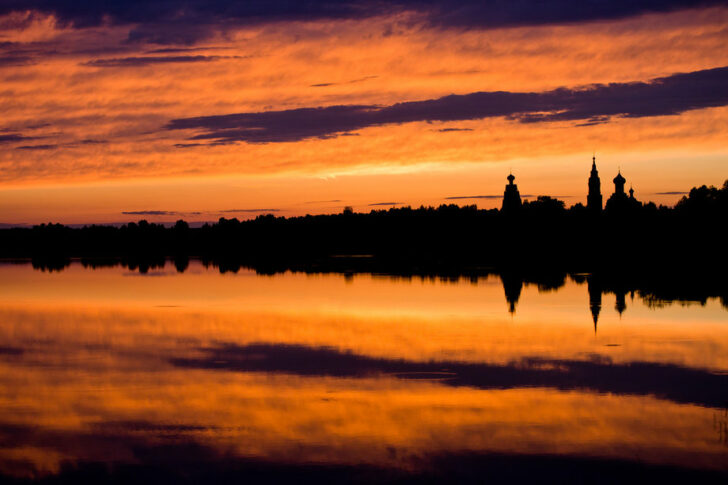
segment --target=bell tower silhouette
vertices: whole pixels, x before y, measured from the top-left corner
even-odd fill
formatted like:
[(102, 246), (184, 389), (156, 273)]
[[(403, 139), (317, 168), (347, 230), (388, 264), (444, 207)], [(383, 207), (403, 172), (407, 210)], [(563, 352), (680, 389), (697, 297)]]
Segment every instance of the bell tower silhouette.
[(522, 206), (520, 195), (516, 184), (514, 184), (515, 177), (511, 173), (507, 178), (509, 184), (505, 188), (501, 211), (512, 212), (516, 211), (521, 208), (521, 204)]
[(587, 209), (596, 213), (601, 212), (602, 208), (602, 196), (600, 190), (600, 180), (596, 166), (595, 160), (595, 156), (593, 156), (593, 162), (590, 175), (588, 182), (589, 190), (587, 198)]

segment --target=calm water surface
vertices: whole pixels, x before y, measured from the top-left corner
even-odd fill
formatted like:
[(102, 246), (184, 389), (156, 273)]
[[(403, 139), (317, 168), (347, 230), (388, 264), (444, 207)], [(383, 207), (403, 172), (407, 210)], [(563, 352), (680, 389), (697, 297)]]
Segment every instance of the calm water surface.
[[(728, 311), (715, 299), (704, 304), (651, 304), (627, 293), (623, 305), (614, 294), (603, 294), (599, 303), (578, 276), (554, 291), (543, 291), (526, 284), (511, 309), (500, 277), (450, 281), (365, 275), (310, 275), (295, 273), (266, 276), (244, 271), (228, 275), (195, 262), (182, 274), (170, 266), (143, 274), (119, 267), (92, 270), (75, 263), (61, 272), (41, 272), (28, 265), (0, 265), (0, 476), (42, 479), (75, 472), (93, 463), (107, 473), (153, 466), (209, 468), (304, 466), (388, 470), (400, 477), (448, 466), (511, 465), (549, 458), (563, 467), (580, 464), (702, 471), (718, 477), (728, 472), (727, 414), (728, 398)], [(591, 312), (600, 311), (596, 329)]]

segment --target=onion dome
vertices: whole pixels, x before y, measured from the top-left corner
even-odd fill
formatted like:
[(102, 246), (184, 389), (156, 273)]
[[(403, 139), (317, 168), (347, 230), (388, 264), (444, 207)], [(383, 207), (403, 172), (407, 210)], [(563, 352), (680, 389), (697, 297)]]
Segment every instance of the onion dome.
[(626, 179), (621, 175), (621, 172), (618, 172), (618, 174), (613, 180), (614, 183), (617, 184), (622, 184), (626, 183)]
[(513, 184), (514, 179), (515, 181), (515, 176), (511, 175), (513, 174), (508, 174), (510, 175), (507, 177), (507, 181), (508, 180), (510, 184)]

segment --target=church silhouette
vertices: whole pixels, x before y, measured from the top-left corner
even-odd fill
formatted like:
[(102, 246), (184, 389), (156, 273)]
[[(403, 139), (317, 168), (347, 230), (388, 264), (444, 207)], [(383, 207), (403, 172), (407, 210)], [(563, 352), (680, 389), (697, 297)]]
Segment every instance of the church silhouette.
[[(615, 187), (614, 192), (607, 201), (606, 205), (603, 210), (603, 200), (601, 192), (601, 183), (596, 164), (596, 157), (593, 155), (592, 165), (588, 182), (587, 209), (594, 214), (599, 214), (604, 210), (609, 213), (622, 213), (641, 208), (643, 204), (634, 197), (634, 190), (630, 185), (629, 195), (626, 194), (624, 189), (626, 180), (619, 169), (613, 181)], [(507, 176), (508, 183), (505, 187), (501, 210), (505, 213), (513, 213), (518, 211), (522, 207), (522, 203), (518, 189), (517, 184), (514, 183), (515, 177), (512, 173)]]
[[(626, 179), (621, 175), (621, 168), (613, 180), (615, 188), (614, 192), (607, 201), (605, 210), (609, 212), (622, 212), (639, 208), (643, 205), (634, 198), (634, 189), (630, 186), (628, 197), (624, 190)], [(587, 198), (587, 208), (593, 212), (601, 212), (602, 208), (602, 196), (600, 192), (600, 181), (596, 165), (595, 155), (592, 161), (592, 167), (589, 179), (589, 192)]]

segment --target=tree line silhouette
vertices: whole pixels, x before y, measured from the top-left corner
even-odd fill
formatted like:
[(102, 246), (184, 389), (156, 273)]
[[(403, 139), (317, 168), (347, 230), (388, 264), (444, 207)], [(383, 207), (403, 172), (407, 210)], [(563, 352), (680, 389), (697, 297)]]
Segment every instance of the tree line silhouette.
[(183, 219), (170, 227), (141, 220), (117, 227), (98, 225), (72, 228), (58, 224), (43, 224), (28, 228), (0, 229), (0, 258), (31, 258), (39, 268), (61, 268), (72, 258), (82, 258), (90, 265), (118, 262), (142, 270), (159, 265), (171, 257), (182, 270), (189, 258), (199, 258), (226, 271), (248, 266), (265, 273), (293, 269), (306, 271), (379, 272), (402, 274), (474, 274), (485, 271), (520, 274), (547, 271), (592, 272), (623, 274), (650, 272), (715, 279), (726, 271), (725, 241), (722, 235), (728, 211), (728, 180), (720, 187), (695, 187), (672, 208), (651, 203), (595, 214), (579, 203), (567, 209), (563, 201), (545, 195), (524, 203), (518, 211), (481, 210), (474, 206), (405, 207), (357, 213), (348, 208), (339, 214), (281, 217), (266, 214), (247, 221), (220, 218), (219, 222), (192, 229)]

